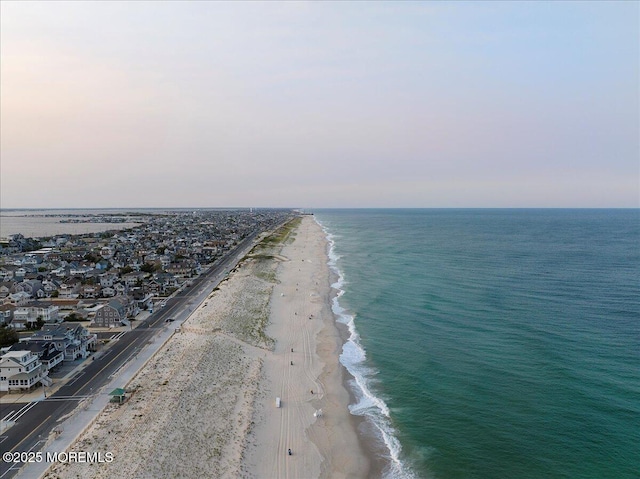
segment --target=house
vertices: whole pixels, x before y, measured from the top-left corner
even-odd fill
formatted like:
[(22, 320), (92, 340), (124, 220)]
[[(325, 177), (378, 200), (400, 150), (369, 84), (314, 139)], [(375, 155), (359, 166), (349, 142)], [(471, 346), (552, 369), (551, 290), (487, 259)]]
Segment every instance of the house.
[(51, 271), (51, 274), (55, 276), (59, 279), (70, 277), (70, 270), (69, 266), (61, 266)]
[(116, 296), (116, 291), (114, 288), (110, 287), (103, 287), (101, 291), (103, 297), (107, 298)]
[(99, 327), (114, 327), (121, 326), (126, 320), (129, 309), (129, 302), (127, 298), (122, 296), (116, 296), (101, 308), (97, 310), (93, 321), (92, 325)]
[(27, 269), (24, 268), (24, 267), (20, 267), (14, 271), (14, 278), (15, 278), (20, 281), (25, 277), (27, 273)]
[(139, 314), (140, 310), (150, 308), (153, 304), (152, 300), (153, 298), (153, 294), (144, 290), (143, 288), (136, 288), (132, 291), (131, 295), (135, 304), (135, 309), (132, 311), (133, 315)]
[(47, 371), (50, 371), (64, 361), (64, 351), (60, 351), (56, 348), (54, 343), (46, 341), (42, 342), (37, 342), (26, 340), (28, 341), (22, 341), (15, 344), (8, 351), (30, 351), (35, 354), (36, 354)]
[(46, 296), (46, 294), (43, 288), (43, 285), (41, 281), (37, 279), (29, 279), (31, 280), (26, 280), (21, 283), (23, 287), (25, 292), (29, 293), (33, 298), (42, 298)]
[(16, 306), (21, 306), (25, 304), (31, 300), (30, 294), (20, 291), (22, 292), (12, 293), (4, 300), (5, 304), (7, 303), (12, 304)]
[(146, 274), (142, 272), (131, 272), (124, 275), (123, 276), (123, 280), (125, 284), (127, 287), (131, 287), (135, 286), (138, 282), (142, 282)]
[(179, 277), (186, 277), (192, 275), (195, 271), (195, 265), (190, 262), (184, 261), (177, 263), (171, 263), (166, 269), (167, 273), (169, 273)]
[(26, 341), (31, 342), (52, 342), (58, 351), (64, 352), (64, 361), (72, 361), (80, 357), (84, 358), (88, 356), (90, 351), (95, 350), (97, 343), (97, 335), (91, 333), (81, 325), (77, 323), (66, 323), (56, 324), (58, 325), (48, 324), (43, 326), (42, 330), (38, 331)]
[(165, 254), (165, 255), (160, 256), (159, 261), (160, 259), (162, 269), (164, 269), (168, 267), (171, 263), (171, 258), (170, 256)]
[(0, 307), (0, 326), (4, 325), (8, 325), (12, 322), (13, 318), (13, 314), (16, 308), (16, 307), (10, 304), (2, 304)]
[(17, 330), (24, 330), (30, 328), (34, 328), (37, 323), (37, 318), (31, 318), (28, 309), (24, 307), (17, 307), (14, 311), (12, 320), (9, 326)]
[(126, 286), (121, 283), (115, 283), (113, 287), (116, 292), (116, 295), (125, 295), (127, 290)]
[(95, 269), (99, 271), (107, 271), (105, 270), (109, 269), (109, 263), (108, 261), (103, 259), (103, 260), (98, 261), (95, 266)]
[(85, 276), (86, 274), (87, 273), (93, 269), (89, 264), (85, 263), (80, 263), (82, 264), (73, 264), (70, 269), (70, 275), (73, 276)]
[(51, 251), (50, 253), (46, 255), (46, 257), (47, 261), (52, 262), (56, 262), (61, 260), (61, 257), (60, 252), (56, 251)]
[(177, 288), (179, 286), (179, 282), (177, 278), (173, 275), (168, 273), (160, 273), (156, 275), (156, 280), (160, 287), (162, 293), (166, 293), (168, 291), (173, 288)]
[(158, 295), (161, 291), (161, 286), (157, 281), (153, 280), (147, 282), (145, 286), (150, 293), (154, 295)]
[(92, 298), (90, 299), (96, 298), (100, 296), (101, 289), (100, 286), (92, 285), (87, 285), (89, 284), (81, 286), (80, 292), (80, 296), (83, 298)]
[(81, 285), (81, 281), (75, 278), (70, 278), (60, 284), (59, 290), (59, 297), (64, 298), (76, 298), (79, 296)]
[(18, 282), (14, 282), (12, 288), (11, 293), (19, 293), (23, 292), (26, 293), (30, 298), (31, 296), (32, 287), (31, 286), (28, 282), (22, 281)]
[(103, 273), (99, 275), (99, 279), (100, 285), (102, 288), (113, 287), (113, 286), (117, 279), (117, 275), (113, 273), (110, 273), (106, 272), (108, 273)]
[(0, 357), (0, 391), (15, 392), (29, 390), (37, 386), (47, 375), (47, 371), (42, 364), (37, 355), (29, 350), (24, 351), (9, 351)]
[(49, 297), (55, 292), (53, 291), (58, 291), (60, 285), (58, 281), (51, 279), (46, 279), (42, 281), (42, 283), (45, 294)]
[(17, 268), (11, 265), (5, 265), (1, 267), (0, 268), (0, 281), (4, 282), (9, 281), (13, 279), (15, 275), (15, 271)]
[(4, 281), (0, 282), (0, 298), (6, 298), (11, 292), (12, 287), (13, 289), (14, 283), (10, 281), (9, 281)]
[(49, 301), (36, 301), (27, 304), (27, 307), (31, 308), (32, 312), (36, 317), (40, 317), (46, 323), (55, 323), (60, 322), (59, 310), (59, 306)]
[(22, 323), (26, 326), (34, 326), (39, 318), (46, 323), (56, 323), (61, 321), (59, 314), (59, 307), (51, 302), (41, 301), (33, 301), (17, 308), (14, 312), (14, 322)]

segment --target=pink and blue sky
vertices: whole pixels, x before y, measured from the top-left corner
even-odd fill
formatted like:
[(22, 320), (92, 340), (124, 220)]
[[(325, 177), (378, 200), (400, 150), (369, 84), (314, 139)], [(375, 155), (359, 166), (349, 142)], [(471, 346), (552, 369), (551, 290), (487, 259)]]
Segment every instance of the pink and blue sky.
[(290, 207), (640, 207), (639, 2), (104, 2), (2, 1), (0, 16), (0, 208), (285, 206)]

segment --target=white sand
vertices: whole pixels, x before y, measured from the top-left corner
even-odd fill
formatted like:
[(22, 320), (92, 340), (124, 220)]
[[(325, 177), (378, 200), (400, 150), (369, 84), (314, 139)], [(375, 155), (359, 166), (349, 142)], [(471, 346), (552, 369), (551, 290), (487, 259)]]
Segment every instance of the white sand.
[[(135, 392), (124, 405), (110, 405), (69, 450), (94, 452), (113, 452), (115, 460), (108, 464), (56, 464), (45, 477), (218, 478), (252, 477), (263, 478), (367, 477), (369, 464), (361, 449), (347, 409), (349, 397), (343, 385), (343, 370), (338, 361), (341, 345), (329, 305), (329, 276), (326, 253), (326, 241), (320, 228), (311, 217), (305, 217), (283, 247), (271, 246), (258, 249), (255, 257), (244, 262), (193, 314), (183, 327), (138, 374), (127, 387)], [(321, 408), (324, 414), (317, 420), (312, 413)], [(275, 407), (275, 397), (282, 399), (281, 409)]]
[[(338, 360), (342, 344), (335, 327), (329, 301), (330, 283), (326, 252), (327, 246), (323, 231), (311, 217), (305, 217), (299, 228), (294, 242), (285, 246), (281, 254), (290, 260), (279, 265), (278, 276), (280, 283), (275, 286), (271, 302), (270, 325), (267, 330), (268, 335), (277, 339), (273, 353), (267, 355), (264, 365), (264, 374), (260, 389), (262, 401), (257, 408), (259, 420), (255, 430), (255, 441), (260, 447), (250, 450), (247, 459), (252, 477), (268, 478), (347, 477), (367, 477), (368, 463), (361, 450), (347, 410), (349, 396), (343, 385), (343, 370)], [(274, 405), (275, 397), (282, 398), (282, 409), (276, 409)], [(313, 412), (319, 409), (323, 411), (322, 417), (316, 419)], [(292, 449), (292, 457), (287, 454), (288, 448)]]

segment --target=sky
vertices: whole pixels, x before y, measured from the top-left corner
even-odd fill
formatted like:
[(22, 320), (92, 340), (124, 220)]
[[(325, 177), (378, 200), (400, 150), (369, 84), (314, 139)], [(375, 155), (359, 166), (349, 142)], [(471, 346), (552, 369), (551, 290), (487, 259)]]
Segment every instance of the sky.
[(0, 1), (0, 208), (181, 207), (640, 207), (640, 2), (610, 2), (205, 2), (108, 2)]

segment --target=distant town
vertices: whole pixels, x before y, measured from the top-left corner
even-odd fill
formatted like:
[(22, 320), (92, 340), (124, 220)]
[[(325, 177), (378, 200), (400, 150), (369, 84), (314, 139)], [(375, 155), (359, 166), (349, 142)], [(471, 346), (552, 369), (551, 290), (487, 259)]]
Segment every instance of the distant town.
[[(190, 284), (203, 271), (220, 260), (244, 239), (253, 234), (268, 231), (297, 213), (291, 210), (275, 210), (205, 210), (168, 212), (138, 216), (135, 221), (143, 224), (134, 228), (76, 235), (66, 234), (40, 238), (30, 238), (16, 234), (0, 240), (0, 393), (27, 391), (41, 385), (50, 386), (49, 372), (64, 363), (88, 357), (98, 347), (98, 336), (95, 331), (131, 326), (141, 314), (153, 312), (154, 307), (161, 307), (171, 295)], [(115, 222), (113, 215), (98, 216), (67, 221)]]

